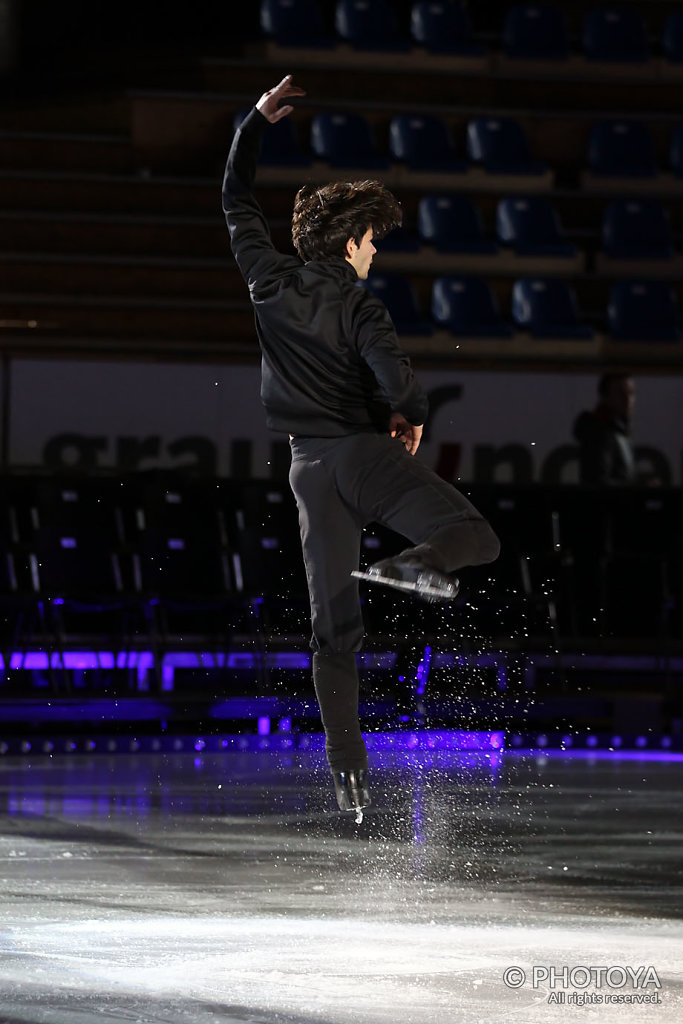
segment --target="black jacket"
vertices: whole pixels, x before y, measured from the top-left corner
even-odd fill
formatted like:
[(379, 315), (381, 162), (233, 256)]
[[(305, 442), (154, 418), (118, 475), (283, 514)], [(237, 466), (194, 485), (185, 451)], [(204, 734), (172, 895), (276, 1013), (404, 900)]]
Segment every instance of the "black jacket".
[(592, 484), (631, 484), (637, 482), (636, 466), (627, 423), (600, 404), (595, 411), (583, 411), (576, 419), (574, 425), (574, 435), (579, 444), (579, 478), (581, 483)]
[(424, 424), (428, 409), (427, 399), (414, 377), (407, 356), (401, 351), (393, 324), (383, 303), (358, 285), (356, 270), (341, 256), (302, 262), (298, 257), (281, 254), (273, 247), (267, 223), (252, 193), (262, 133), (269, 123), (255, 107), (236, 132), (227, 162), (223, 188), (223, 204), (235, 259), (249, 287), (262, 355), (261, 395), (269, 428), (299, 435), (331, 437), (366, 431), (385, 431), (390, 411), (400, 411), (411, 424)]

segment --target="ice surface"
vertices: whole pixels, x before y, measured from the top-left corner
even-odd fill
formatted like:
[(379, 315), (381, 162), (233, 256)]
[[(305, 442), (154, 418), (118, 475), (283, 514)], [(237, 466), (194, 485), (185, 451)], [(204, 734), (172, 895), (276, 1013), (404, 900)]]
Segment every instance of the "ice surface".
[[(528, 1024), (573, 1020), (637, 1024), (680, 1021), (683, 1015), (680, 764), (508, 755), (429, 756), (399, 754), (371, 767), (374, 803), (360, 826), (334, 809), (334, 795), (325, 766), (313, 757), (272, 755), (92, 757), (0, 761), (0, 1021), (4, 1024), (87, 1024), (116, 1021), (180, 1024), (486, 1024), (499, 1017)], [(533, 966), (570, 970), (580, 967), (654, 966), (661, 988), (588, 987), (588, 994), (658, 994), (659, 1005), (559, 1005), (548, 1001), (552, 993), (580, 991), (576, 986), (532, 981)], [(527, 980), (517, 989), (505, 985), (504, 971), (522, 967)]]

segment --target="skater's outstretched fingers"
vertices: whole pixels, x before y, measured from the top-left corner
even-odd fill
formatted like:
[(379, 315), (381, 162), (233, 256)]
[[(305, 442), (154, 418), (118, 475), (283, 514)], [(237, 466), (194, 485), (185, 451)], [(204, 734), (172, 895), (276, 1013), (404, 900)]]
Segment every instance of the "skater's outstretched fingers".
[(292, 112), (294, 108), (290, 103), (279, 107), (281, 100), (293, 97), (306, 96), (305, 91), (292, 83), (292, 75), (286, 75), (278, 85), (264, 93), (256, 104), (257, 108), (270, 123), (275, 123)]

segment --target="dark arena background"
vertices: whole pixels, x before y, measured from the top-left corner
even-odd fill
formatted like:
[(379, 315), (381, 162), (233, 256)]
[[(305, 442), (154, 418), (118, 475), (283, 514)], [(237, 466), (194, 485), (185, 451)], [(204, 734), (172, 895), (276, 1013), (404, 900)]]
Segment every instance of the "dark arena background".
[[(683, 5), (657, 0), (616, 5), (290, 0), (177, 4), (0, 1), (0, 1024), (211, 1024), (486, 1024), (502, 1015), (521, 1024), (574, 1020), (674, 1023), (683, 1019), (683, 809), (683, 345)], [(219, 189), (235, 125), (288, 72), (307, 94), (266, 137), (255, 188), (278, 248), (290, 254), (292, 199), (302, 183), (379, 177), (401, 201), (405, 222), (381, 243), (366, 285), (386, 303), (432, 409), (418, 457), (472, 499), (501, 537), (502, 555), (493, 565), (462, 571), (455, 601), (435, 606), (364, 584), (361, 712), (374, 798), (361, 823), (336, 809), (311, 674), (309, 608), (285, 436), (268, 433), (259, 396), (259, 354), (248, 292), (231, 255)], [(574, 422), (599, 404), (598, 383), (605, 373), (633, 383), (633, 412), (616, 442), (630, 469), (619, 481), (584, 474)], [(363, 533), (362, 567), (401, 550), (403, 539), (373, 524)]]

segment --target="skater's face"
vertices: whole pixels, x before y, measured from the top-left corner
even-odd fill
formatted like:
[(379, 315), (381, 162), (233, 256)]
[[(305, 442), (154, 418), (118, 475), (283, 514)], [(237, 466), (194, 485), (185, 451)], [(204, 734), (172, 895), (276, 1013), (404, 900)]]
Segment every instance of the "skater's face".
[(364, 235), (359, 246), (352, 237), (346, 242), (346, 259), (355, 269), (359, 279), (363, 280), (367, 279), (370, 266), (376, 250), (372, 242), (373, 234), (373, 229), (369, 228)]

